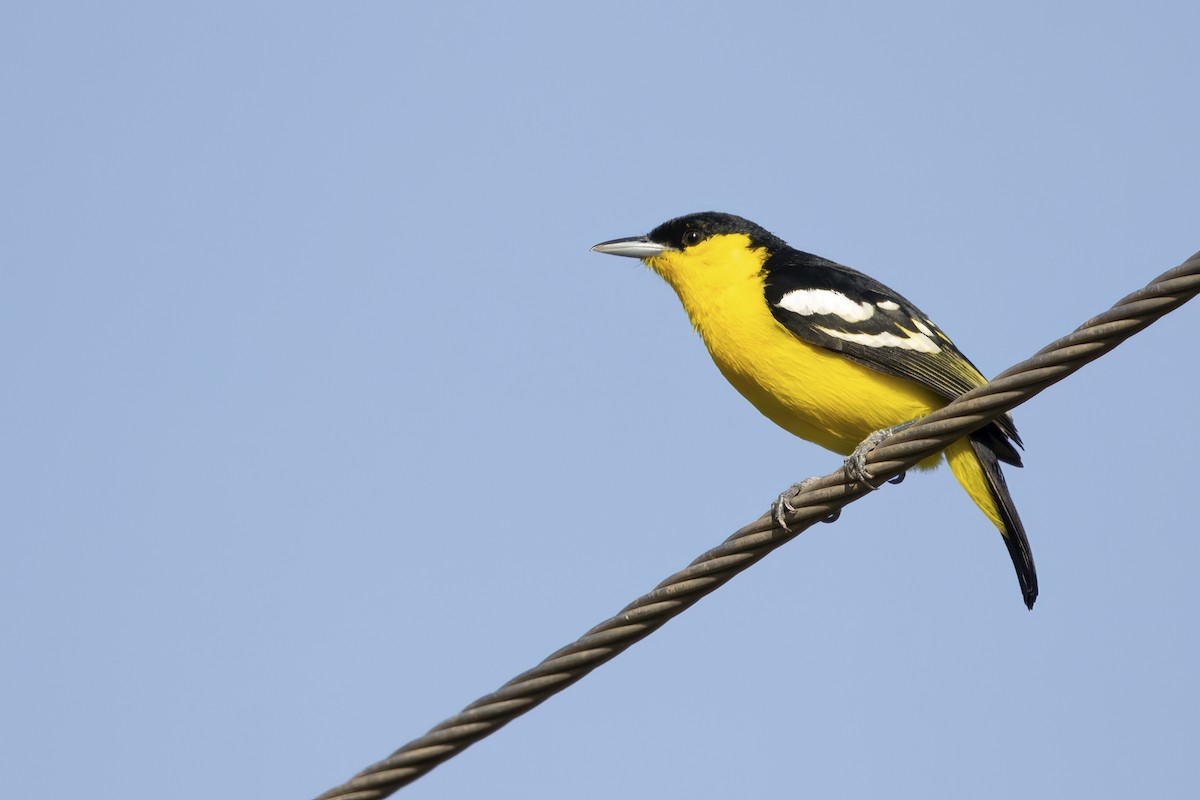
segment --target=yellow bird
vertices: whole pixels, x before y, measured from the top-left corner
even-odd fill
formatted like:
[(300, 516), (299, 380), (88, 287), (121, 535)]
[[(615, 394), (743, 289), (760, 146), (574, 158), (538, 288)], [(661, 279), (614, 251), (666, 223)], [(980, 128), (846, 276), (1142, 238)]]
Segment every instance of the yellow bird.
[[(755, 223), (727, 213), (704, 212), (671, 219), (644, 236), (612, 240), (593, 246), (593, 251), (641, 259), (673, 287), (722, 375), (764, 415), (790, 433), (843, 455), (851, 455), (868, 435), (926, 415), (987, 380), (928, 317), (898, 293), (863, 273), (794, 248)], [(1021, 466), (1019, 437), (1011, 417), (1006, 415), (944, 450), (950, 469), (974, 502), (1001, 532), (1016, 571), (1026, 605), (1032, 610), (1038, 592), (1036, 572), (1029, 544), (998, 462)], [(920, 463), (921, 468), (934, 468), (942, 458), (940, 453)]]

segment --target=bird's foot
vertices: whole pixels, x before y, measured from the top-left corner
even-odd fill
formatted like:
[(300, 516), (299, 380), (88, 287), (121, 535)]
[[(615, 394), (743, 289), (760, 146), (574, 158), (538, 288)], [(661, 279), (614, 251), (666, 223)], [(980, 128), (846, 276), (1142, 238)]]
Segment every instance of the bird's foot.
[[(859, 444), (844, 463), (843, 469), (848, 478), (863, 483), (873, 489), (879, 488), (880, 484), (875, 483), (875, 477), (866, 466), (866, 456), (879, 445), (896, 433), (910, 426), (914, 423), (910, 421), (895, 426), (875, 431)], [(889, 483), (898, 484), (904, 480), (905, 474), (903, 472), (888, 480)]]
[[(785, 531), (791, 531), (785, 520), (785, 513), (795, 513), (798, 509), (791, 505), (790, 500), (819, 480), (817, 477), (809, 477), (793, 485), (778, 496), (771, 506), (771, 515), (774, 521)], [(837, 520), (841, 512), (837, 510), (820, 521), (827, 523), (831, 523)]]

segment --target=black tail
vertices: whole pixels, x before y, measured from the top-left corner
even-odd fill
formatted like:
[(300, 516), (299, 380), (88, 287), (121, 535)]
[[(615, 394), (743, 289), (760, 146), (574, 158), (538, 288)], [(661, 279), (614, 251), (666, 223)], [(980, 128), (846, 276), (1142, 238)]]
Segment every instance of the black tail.
[[(979, 441), (972, 435), (971, 445), (982, 466), (995, 502), (1005, 527), (1003, 538), (1018, 577), (1025, 603), (1031, 610), (1038, 595), (1038, 585), (1036, 571), (1030, 545), (1000, 468), (997, 453), (988, 445), (992, 442)], [(1009, 446), (1015, 456), (1016, 451)]]

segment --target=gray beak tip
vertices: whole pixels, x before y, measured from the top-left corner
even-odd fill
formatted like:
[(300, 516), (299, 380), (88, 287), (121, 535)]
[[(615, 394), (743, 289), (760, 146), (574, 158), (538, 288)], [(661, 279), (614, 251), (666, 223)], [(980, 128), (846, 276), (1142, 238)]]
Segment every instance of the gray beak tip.
[(594, 245), (590, 250), (601, 253), (636, 258), (646, 258), (656, 256), (669, 249), (664, 245), (651, 241), (643, 236), (611, 240)]

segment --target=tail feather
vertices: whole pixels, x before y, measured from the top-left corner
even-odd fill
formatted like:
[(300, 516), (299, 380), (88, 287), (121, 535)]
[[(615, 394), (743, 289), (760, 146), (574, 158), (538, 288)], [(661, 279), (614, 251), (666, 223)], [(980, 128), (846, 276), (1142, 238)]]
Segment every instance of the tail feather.
[(990, 442), (970, 437), (958, 441), (946, 450), (947, 459), (956, 478), (977, 505), (1001, 532), (1016, 572), (1026, 606), (1031, 610), (1038, 595), (1037, 576), (1030, 545), (1000, 468), (996, 452), (989, 446)]
[(1007, 420), (1008, 424), (1007, 428), (997, 423), (984, 427), (971, 435), (972, 440), (983, 444), (994, 453), (995, 457), (1000, 461), (1018, 467), (1023, 466), (1018, 447), (1023, 446), (1020, 439), (1011, 423), (1011, 418), (1006, 415), (1001, 420)]

